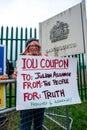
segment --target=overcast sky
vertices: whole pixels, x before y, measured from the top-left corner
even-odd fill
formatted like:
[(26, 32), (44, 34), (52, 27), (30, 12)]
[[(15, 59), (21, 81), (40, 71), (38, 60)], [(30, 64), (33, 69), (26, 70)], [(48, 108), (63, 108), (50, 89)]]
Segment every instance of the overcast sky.
[[(72, 7), (73, 6), (81, 2), (81, 0), (0, 0), (0, 26), (5, 26), (12, 27), (10, 26), (18, 27), (16, 26), (21, 27), (33, 27), (31, 28), (35, 27), (38, 28), (39, 26), (39, 22), (41, 22), (55, 15), (56, 15), (65, 10)], [(86, 4), (87, 2), (87, 0), (86, 0)]]

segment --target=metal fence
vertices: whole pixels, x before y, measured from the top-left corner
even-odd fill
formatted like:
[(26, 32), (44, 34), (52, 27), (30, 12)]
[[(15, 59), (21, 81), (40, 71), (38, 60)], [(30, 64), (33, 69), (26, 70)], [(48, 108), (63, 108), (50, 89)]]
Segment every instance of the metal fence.
[[(0, 84), (5, 84), (6, 90), (6, 108), (1, 110), (0, 111), (0, 130), (19, 130), (20, 126), (20, 120), (21, 122), (20, 115), (20, 111), (16, 111), (16, 81), (13, 79), (9, 80), (2, 80), (1, 79)], [(55, 130), (53, 129), (58, 130), (56, 129), (61, 130), (71, 130), (71, 128), (73, 120), (70, 116), (69, 118), (68, 111), (68, 106), (62, 106), (62, 107), (46, 108), (45, 110), (44, 117), (43, 130)]]
[(12, 28), (6, 27), (5, 29), (2, 25), (0, 32), (0, 44), (4, 44), (6, 47), (6, 58), (8, 58), (12, 63), (13, 61), (14, 66), (16, 65), (16, 61), (18, 56), (18, 54), (22, 53), (25, 48), (25, 43), (28, 39), (33, 37), (36, 38), (37, 36), (37, 32), (36, 28), (34, 29), (30, 28), (26, 28), (20, 27), (22, 28), (15, 27), (17, 28), (10, 27)]
[[(32, 30), (32, 28), (28, 29), (29, 28), (24, 28), (24, 30), (21, 26), (20, 30), (17, 26), (15, 30), (13, 27), (11, 29), (7, 27), (5, 29), (2, 25), (0, 32), (0, 44), (2, 44), (6, 45), (6, 56), (13, 64), (15, 68), (17, 58), (19, 53), (23, 52), (23, 51), (25, 48), (25, 41), (30, 38), (33, 37), (37, 38), (37, 31), (36, 29)], [(7, 117), (3, 125), (0, 125), (0, 130), (2, 129), (5, 130), (19, 130), (20, 124), (20, 111), (16, 111), (15, 109), (16, 103), (16, 82), (13, 80), (8, 80), (10, 81), (5, 81), (6, 87), (6, 109), (0, 111), (0, 117), (3, 116), (3, 113), (6, 114), (6, 118)], [(68, 111), (68, 106), (64, 106), (62, 107), (57, 107), (45, 109), (45, 115), (44, 119), (43, 130), (45, 129), (46, 130), (70, 130), (72, 125), (73, 119), (68, 115), (69, 109)], [(78, 54), (80, 55), (75, 55), (71, 57), (77, 57), (78, 61), (77, 71), (78, 77), (78, 88), (80, 96), (80, 97), (82, 101), (87, 99), (87, 78), (86, 80), (87, 74), (87, 67), (86, 69), (87, 61), (86, 63), (87, 54)], [(9, 83), (6, 83), (7, 82)]]

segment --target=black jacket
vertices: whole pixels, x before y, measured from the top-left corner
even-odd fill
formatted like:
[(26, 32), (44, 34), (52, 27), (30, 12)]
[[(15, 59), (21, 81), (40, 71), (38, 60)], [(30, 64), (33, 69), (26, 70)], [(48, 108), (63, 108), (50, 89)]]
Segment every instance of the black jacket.
[(13, 64), (10, 62), (9, 61), (7, 58), (6, 63), (6, 75), (7, 73), (9, 77), (13, 74), (14, 70)]

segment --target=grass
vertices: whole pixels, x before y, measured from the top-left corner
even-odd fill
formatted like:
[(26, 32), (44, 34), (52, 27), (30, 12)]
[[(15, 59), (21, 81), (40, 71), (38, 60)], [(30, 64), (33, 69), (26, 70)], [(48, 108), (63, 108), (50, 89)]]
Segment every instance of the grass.
[(69, 113), (70, 117), (74, 118), (73, 119), (72, 130), (87, 130), (87, 101), (83, 101), (81, 104), (69, 106)]

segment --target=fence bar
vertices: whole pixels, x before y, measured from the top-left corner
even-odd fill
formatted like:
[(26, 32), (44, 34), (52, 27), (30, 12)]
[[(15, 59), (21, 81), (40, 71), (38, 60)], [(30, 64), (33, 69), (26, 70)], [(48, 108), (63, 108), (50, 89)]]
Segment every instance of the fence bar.
[(9, 79), (7, 80), (0, 80), (0, 84), (13, 83), (17, 82), (16, 81), (15, 79)]
[(14, 60), (12, 59), (13, 49), (13, 26), (11, 29), (11, 37), (10, 50), (10, 61)]
[(0, 114), (2, 114), (12, 112), (16, 110), (16, 107), (11, 107), (13, 108), (8, 108), (1, 110), (0, 109)]
[(9, 30), (7, 26), (6, 31), (6, 57), (7, 59), (8, 51), (8, 32)]

